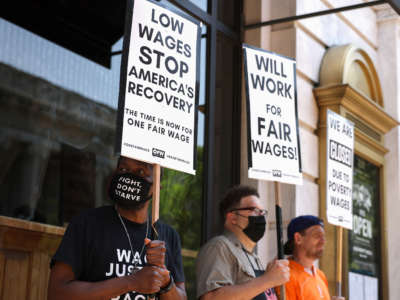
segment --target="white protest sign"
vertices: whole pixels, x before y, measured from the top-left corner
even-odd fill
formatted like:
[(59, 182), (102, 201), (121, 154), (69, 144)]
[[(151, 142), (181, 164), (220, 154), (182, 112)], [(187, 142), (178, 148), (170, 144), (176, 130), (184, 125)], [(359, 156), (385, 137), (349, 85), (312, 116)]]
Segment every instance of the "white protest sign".
[(327, 113), (327, 172), (326, 189), (327, 211), (327, 219), (329, 223), (351, 229), (353, 225), (352, 208), (353, 163), (354, 159), (354, 124), (348, 120), (332, 111), (328, 110)]
[(133, 11), (131, 16), (127, 18), (128, 23), (124, 40), (124, 54), (121, 66), (121, 84), (119, 104), (117, 151), (122, 155), (195, 175), (195, 165), (197, 126), (197, 96), (200, 31), (199, 22), (179, 12), (174, 12), (154, 2), (145, 0), (134, 0), (133, 5)]
[(247, 100), (248, 139), (249, 167), (248, 174), (249, 178), (276, 181), (293, 184), (302, 184), (301, 161), (297, 113), (296, 72), (296, 64), (295, 60), (273, 53), (246, 45), (244, 45), (245, 67), (245, 76)]

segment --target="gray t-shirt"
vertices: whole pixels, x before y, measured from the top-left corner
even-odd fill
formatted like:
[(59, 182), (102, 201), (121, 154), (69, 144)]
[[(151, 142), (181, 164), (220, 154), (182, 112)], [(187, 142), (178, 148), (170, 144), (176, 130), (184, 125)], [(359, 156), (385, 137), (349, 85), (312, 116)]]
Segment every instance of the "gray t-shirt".
[(254, 252), (246, 252), (236, 236), (231, 232), (225, 231), (223, 235), (215, 237), (206, 243), (200, 250), (196, 263), (197, 289), (197, 298), (209, 292), (227, 285), (235, 285), (244, 283), (256, 277), (254, 270), (255, 265), (264, 269), (260, 260)]

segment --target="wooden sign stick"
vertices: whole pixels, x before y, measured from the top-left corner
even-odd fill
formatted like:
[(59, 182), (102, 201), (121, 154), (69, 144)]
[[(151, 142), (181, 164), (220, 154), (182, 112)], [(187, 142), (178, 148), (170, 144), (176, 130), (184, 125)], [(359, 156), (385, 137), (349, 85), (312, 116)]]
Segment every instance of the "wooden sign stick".
[[(279, 183), (275, 181), (274, 183), (275, 191), (275, 197), (276, 219), (277, 241), (278, 255), (278, 259), (282, 259), (284, 258), (283, 245), (282, 222), (282, 211), (280, 197)], [(285, 284), (279, 287), (281, 292), (280, 295), (280, 299), (282, 300), (286, 300)]]
[(337, 227), (337, 254), (336, 273), (336, 295), (338, 296), (342, 296), (342, 262), (343, 242), (343, 229), (340, 225), (338, 229)]
[[(152, 205), (152, 228), (154, 232), (153, 240), (157, 240), (159, 235), (156, 229), (155, 224), (159, 218), (160, 198), (160, 181), (161, 169), (159, 164), (153, 164), (153, 184)], [(151, 294), (150, 296), (149, 294), (149, 299), (152, 300), (156, 299), (156, 294)]]
[(158, 234), (155, 228), (154, 223), (159, 219), (160, 199), (160, 181), (161, 169), (159, 164), (154, 164), (153, 167), (153, 186), (152, 207), (152, 226), (155, 234), (154, 238), (156, 239), (158, 238)]

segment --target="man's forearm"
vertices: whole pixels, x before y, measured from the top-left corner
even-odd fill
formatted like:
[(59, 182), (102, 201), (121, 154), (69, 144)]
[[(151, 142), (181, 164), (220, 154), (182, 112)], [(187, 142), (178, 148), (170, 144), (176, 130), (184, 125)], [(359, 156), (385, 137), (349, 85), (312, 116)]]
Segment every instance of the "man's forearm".
[(129, 284), (129, 279), (122, 277), (118, 278), (114, 278), (107, 280), (99, 282), (92, 282), (76, 281), (76, 280), (68, 282), (52, 287), (50, 282), (48, 294), (48, 300), (68, 300), (72, 299), (77, 300), (85, 300), (89, 299), (93, 300), (102, 299), (110, 299), (126, 293), (130, 291)]
[(247, 300), (252, 299), (258, 295), (265, 291), (269, 288), (274, 287), (264, 280), (266, 279), (262, 277), (258, 277), (251, 280), (245, 283), (236, 285), (229, 285), (222, 287), (203, 295), (200, 299), (203, 300), (224, 300), (228, 299), (233, 300)]
[(167, 293), (163, 294), (160, 295), (160, 300), (176, 300), (174, 299), (181, 300), (186, 300), (187, 298), (187, 297), (184, 284), (183, 282), (181, 283), (175, 283), (173, 288), (169, 291)]

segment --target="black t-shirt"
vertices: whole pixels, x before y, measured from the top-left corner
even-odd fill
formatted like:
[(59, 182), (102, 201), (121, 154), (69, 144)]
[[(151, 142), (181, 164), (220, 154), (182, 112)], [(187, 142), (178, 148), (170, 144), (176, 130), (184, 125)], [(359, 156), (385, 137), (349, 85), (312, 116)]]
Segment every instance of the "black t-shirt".
[[(142, 268), (145, 264), (145, 249), (140, 256), (146, 234), (147, 224), (135, 223), (123, 218), (125, 224), (130, 236), (134, 253), (132, 253), (126, 233), (115, 209), (111, 206), (106, 206), (89, 210), (74, 218), (69, 225), (58, 249), (51, 262), (51, 266), (57, 261), (64, 262), (72, 267), (76, 280), (94, 282), (127, 275), (132, 271), (134, 264), (138, 262), (137, 267)], [(159, 221), (155, 225), (159, 235), (158, 239), (166, 242), (166, 253), (165, 264), (176, 282), (184, 282), (184, 277), (179, 236), (173, 228), (166, 224)], [(134, 292), (114, 298), (116, 300), (142, 300), (147, 298), (143, 295)], [(147, 231), (151, 233), (151, 223)]]

